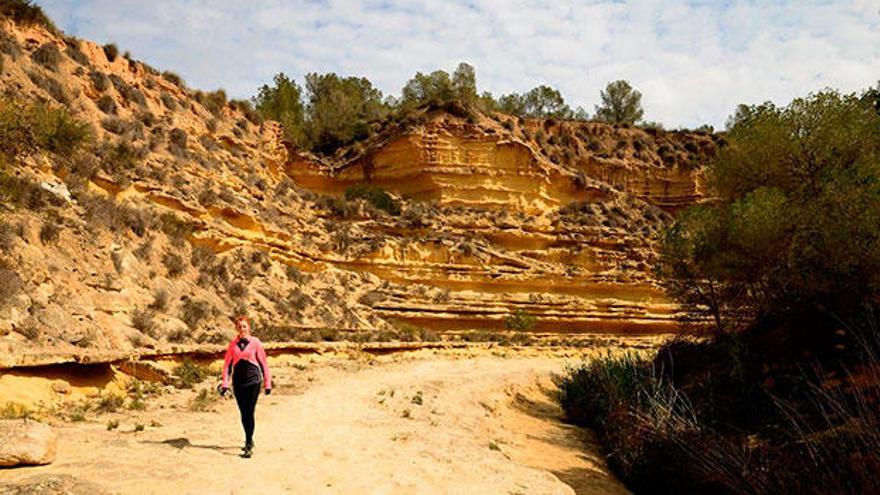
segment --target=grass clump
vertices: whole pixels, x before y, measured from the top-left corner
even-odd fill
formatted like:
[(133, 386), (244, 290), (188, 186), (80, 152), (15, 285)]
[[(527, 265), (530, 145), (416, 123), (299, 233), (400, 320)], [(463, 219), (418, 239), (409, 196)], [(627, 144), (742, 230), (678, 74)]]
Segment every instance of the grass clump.
[(14, 402), (7, 402), (0, 410), (0, 419), (9, 419), (13, 420), (18, 419), (28, 419), (34, 417), (34, 411), (33, 411), (25, 405)]
[(186, 266), (184, 258), (175, 253), (169, 252), (163, 256), (163, 263), (170, 277), (175, 278), (184, 273)]
[(187, 325), (191, 329), (196, 329), (200, 323), (209, 317), (212, 311), (211, 304), (205, 301), (187, 298), (183, 302), (181, 306), (181, 318)]
[(191, 388), (207, 379), (211, 374), (208, 368), (189, 359), (185, 359), (177, 366), (173, 369), (173, 374), (177, 381), (178, 388)]
[(131, 319), (131, 323), (133, 327), (142, 333), (155, 338), (156, 330), (155, 314), (148, 308), (137, 308), (132, 312)]
[(104, 94), (106, 95), (101, 96), (96, 103), (99, 109), (104, 113), (110, 115), (117, 115), (117, 105), (114, 99), (110, 95)]
[(197, 395), (193, 397), (189, 404), (190, 410), (198, 412), (205, 412), (211, 410), (218, 400), (218, 396), (210, 389), (201, 389)]
[(535, 328), (537, 321), (535, 317), (526, 313), (523, 309), (519, 309), (505, 318), (505, 327), (510, 330), (525, 331), (531, 330)]
[(401, 214), (401, 208), (399, 202), (385, 190), (377, 187), (365, 184), (360, 184), (349, 187), (345, 192), (345, 198), (348, 202), (360, 199), (364, 200), (374, 207), (396, 216)]
[(57, 71), (60, 63), (63, 57), (59, 49), (52, 42), (46, 42), (30, 55), (34, 62), (52, 71)]

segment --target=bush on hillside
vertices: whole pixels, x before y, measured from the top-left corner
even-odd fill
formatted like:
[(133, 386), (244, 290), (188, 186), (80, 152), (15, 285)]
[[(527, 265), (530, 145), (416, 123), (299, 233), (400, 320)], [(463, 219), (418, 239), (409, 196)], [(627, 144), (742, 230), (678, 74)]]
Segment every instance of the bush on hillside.
[(63, 57), (61, 53), (55, 44), (47, 41), (31, 54), (31, 58), (38, 64), (52, 71), (57, 71), (60, 63)]
[(401, 213), (400, 203), (386, 191), (378, 187), (365, 184), (359, 184), (347, 188), (345, 192), (345, 198), (348, 202), (360, 199), (364, 200), (374, 207), (395, 216)]
[(119, 50), (117, 46), (112, 43), (108, 43), (103, 46), (103, 50), (107, 59), (111, 63), (115, 61), (119, 54)]

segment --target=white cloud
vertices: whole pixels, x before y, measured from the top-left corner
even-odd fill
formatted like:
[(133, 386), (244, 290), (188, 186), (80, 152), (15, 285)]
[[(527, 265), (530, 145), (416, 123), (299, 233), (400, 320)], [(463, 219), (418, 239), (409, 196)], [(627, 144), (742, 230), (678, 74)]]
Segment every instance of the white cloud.
[(223, 86), (233, 96), (248, 97), (280, 70), (298, 78), (311, 71), (367, 76), (386, 93), (396, 94), (415, 71), (452, 70), (458, 61), (467, 61), (477, 68), (479, 88), (497, 93), (527, 90), (540, 83), (559, 88), (572, 105), (592, 110), (601, 88), (612, 79), (629, 79), (642, 93), (647, 118), (673, 126), (721, 125), (737, 103), (780, 102), (829, 86), (845, 91), (861, 90), (880, 79), (880, 10), (873, 0), (780, 2), (747, 0), (668, 2), (655, 0), (544, 2), (529, 0), (448, 0), (440, 3), (415, 0), (258, 0), (247, 3), (233, 0), (44, 0), (40, 2), (61, 28), (74, 35), (103, 42), (113, 41), (154, 66), (179, 72), (192, 86), (209, 89)]

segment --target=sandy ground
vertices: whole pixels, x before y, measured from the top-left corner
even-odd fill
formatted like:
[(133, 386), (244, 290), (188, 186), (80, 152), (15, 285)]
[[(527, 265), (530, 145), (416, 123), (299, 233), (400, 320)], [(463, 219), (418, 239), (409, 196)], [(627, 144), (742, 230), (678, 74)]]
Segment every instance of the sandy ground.
[[(276, 394), (261, 397), (257, 409), (256, 452), (252, 459), (239, 458), (242, 435), (234, 400), (220, 400), (211, 412), (189, 412), (184, 403), (194, 392), (182, 392), (153, 398), (147, 411), (116, 413), (77, 423), (59, 423), (59, 458), (50, 466), (0, 471), (0, 483), (16, 483), (36, 475), (65, 473), (96, 484), (111, 493), (312, 493), (379, 494), (440, 493), (559, 494), (626, 493), (622, 485), (609, 473), (589, 432), (563, 424), (552, 397), (552, 375), (578, 359), (570, 354), (520, 353), (505, 351), (479, 353), (432, 351), (413, 353), (404, 358), (353, 357), (330, 364), (302, 358), (274, 358), (271, 365), (277, 376)], [(109, 432), (106, 427), (108, 419), (118, 419), (121, 427)], [(134, 432), (137, 423), (146, 425), (144, 431)]]

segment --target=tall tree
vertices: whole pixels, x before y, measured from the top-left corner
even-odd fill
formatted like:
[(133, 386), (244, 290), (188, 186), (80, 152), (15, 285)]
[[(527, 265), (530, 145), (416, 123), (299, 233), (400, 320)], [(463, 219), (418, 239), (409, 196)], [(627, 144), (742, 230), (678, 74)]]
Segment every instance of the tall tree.
[(540, 85), (523, 94), (512, 93), (499, 97), (497, 106), (499, 111), (520, 117), (537, 118), (571, 118), (573, 113), (558, 90), (545, 85)]
[(812, 315), (814, 311), (828, 311), (843, 318), (880, 294), (880, 168), (880, 117), (871, 103), (856, 95), (841, 95), (831, 90), (795, 100), (783, 109), (769, 103), (738, 108), (727, 135), (728, 142), (707, 169), (715, 202), (696, 206), (681, 213), (663, 241), (657, 272), (674, 298), (689, 305), (695, 314), (707, 309), (719, 328), (731, 328), (731, 322), (771, 316)]
[(411, 79), (407, 82), (403, 89), (400, 103), (403, 108), (414, 108), (429, 103), (437, 104), (454, 99), (455, 91), (452, 80), (447, 72), (442, 70), (437, 70), (427, 75), (419, 72)]
[(279, 73), (274, 77), (272, 86), (264, 84), (259, 90), (258, 94), (255, 98), (256, 109), (264, 119), (269, 119), (277, 121), (282, 124), (287, 138), (292, 142), (301, 146), (305, 144), (304, 124), (305, 120), (305, 111), (302, 99), (302, 90), (296, 82), (290, 79), (283, 73)]
[(468, 64), (463, 62), (459, 64), (452, 77), (452, 85), (455, 98), (463, 102), (470, 104), (476, 104), (478, 97), (475, 68)]
[(641, 93), (633, 88), (626, 80), (618, 80), (608, 84), (604, 90), (599, 93), (603, 104), (596, 106), (596, 116), (598, 120), (613, 124), (634, 124), (642, 119), (644, 113), (641, 104)]
[(306, 88), (308, 95), (307, 118), (306, 126), (308, 140), (313, 150), (328, 153), (345, 144), (368, 135), (370, 122), (383, 117), (387, 112), (381, 91), (374, 87), (368, 79), (355, 77), (340, 77), (334, 73), (321, 74), (311, 73), (306, 76)]

